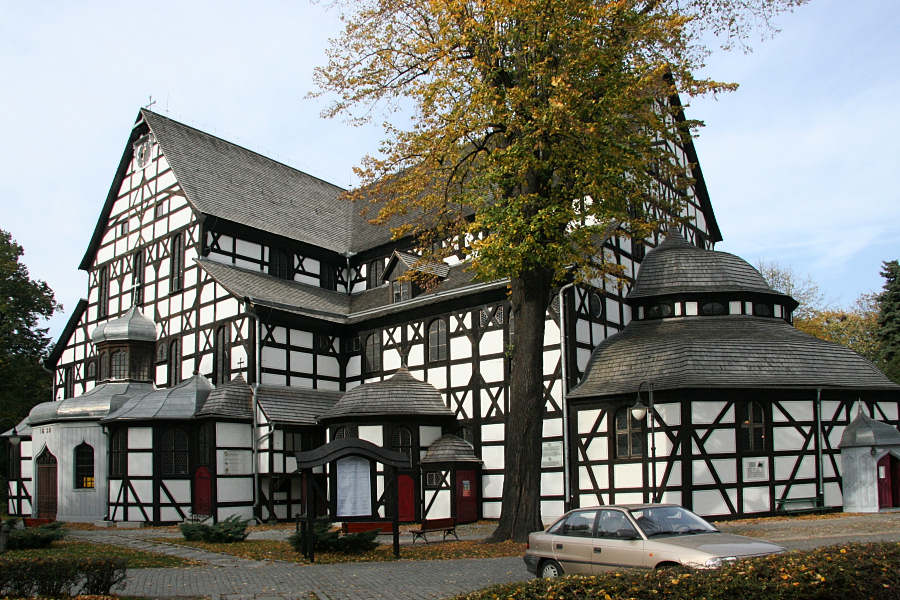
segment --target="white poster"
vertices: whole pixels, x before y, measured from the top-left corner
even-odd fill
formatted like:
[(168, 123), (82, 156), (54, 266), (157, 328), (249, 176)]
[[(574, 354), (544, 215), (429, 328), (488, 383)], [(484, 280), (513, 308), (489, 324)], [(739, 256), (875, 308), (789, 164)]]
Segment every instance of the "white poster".
[(371, 471), (370, 461), (364, 458), (351, 456), (336, 461), (337, 473), (337, 516), (372, 516), (371, 496), (372, 492), (370, 479)]

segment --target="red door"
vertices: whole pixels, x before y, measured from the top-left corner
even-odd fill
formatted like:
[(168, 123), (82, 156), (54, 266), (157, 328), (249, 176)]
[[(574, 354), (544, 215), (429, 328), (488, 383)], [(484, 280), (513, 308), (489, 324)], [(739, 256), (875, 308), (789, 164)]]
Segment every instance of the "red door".
[(206, 466), (201, 466), (195, 471), (194, 480), (193, 513), (196, 515), (212, 515), (211, 498), (212, 489), (211, 482), (211, 475), (209, 470)]
[(56, 519), (57, 509), (57, 459), (46, 447), (37, 459), (38, 479), (37, 500), (38, 518)]
[(891, 455), (892, 486), (893, 507), (900, 507), (900, 459)]
[(416, 498), (414, 480), (410, 475), (402, 474), (398, 475), (399, 511), (399, 521), (404, 522), (410, 522), (415, 521), (415, 500)]
[(894, 504), (892, 480), (891, 455), (889, 454), (883, 457), (877, 462), (878, 501), (880, 509), (893, 507)]
[(473, 522), (477, 520), (478, 516), (477, 504), (476, 479), (474, 470), (456, 470), (456, 509), (457, 521), (461, 523)]

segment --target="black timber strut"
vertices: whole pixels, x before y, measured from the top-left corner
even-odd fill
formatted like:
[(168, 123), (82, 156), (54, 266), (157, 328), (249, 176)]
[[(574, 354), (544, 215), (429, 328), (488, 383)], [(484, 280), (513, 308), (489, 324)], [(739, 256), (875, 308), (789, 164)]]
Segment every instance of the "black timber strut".
[[(410, 458), (403, 453), (383, 448), (367, 441), (353, 438), (336, 440), (309, 451), (295, 453), (297, 461), (297, 470), (301, 475), (307, 491), (304, 498), (304, 507), (305, 525), (303, 533), (304, 555), (310, 562), (314, 562), (314, 542), (313, 525), (316, 517), (317, 495), (324, 492), (312, 476), (313, 468), (332, 463), (349, 456), (358, 456), (389, 466), (393, 482), (392, 493), (393, 515), (392, 513), (393, 552), (395, 557), (399, 558), (399, 512), (398, 469), (402, 468), (406, 469), (410, 468)], [(325, 515), (330, 517), (338, 515)]]

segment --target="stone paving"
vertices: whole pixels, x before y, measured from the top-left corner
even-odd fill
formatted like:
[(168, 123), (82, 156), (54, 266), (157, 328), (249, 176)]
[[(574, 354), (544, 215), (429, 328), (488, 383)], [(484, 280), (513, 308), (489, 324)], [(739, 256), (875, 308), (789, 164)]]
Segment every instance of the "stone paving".
[[(204, 566), (169, 569), (133, 569), (128, 571), (125, 587), (116, 591), (122, 595), (161, 598), (184, 596), (207, 597), (213, 600), (265, 600), (308, 599), (313, 592), (319, 599), (379, 599), (402, 600), (445, 598), (493, 584), (518, 581), (530, 578), (520, 557), (434, 561), (410, 561), (308, 565), (278, 561), (254, 561), (147, 539), (178, 535), (172, 530), (108, 530), (72, 531), (73, 537), (166, 554), (203, 562)], [(797, 519), (726, 523), (719, 524), (721, 530), (768, 539), (792, 549), (808, 549), (820, 546), (859, 541), (900, 541), (900, 512), (869, 515), (849, 515), (818, 520)], [(284, 539), (293, 531), (287, 528), (252, 531), (250, 539)], [(491, 524), (463, 529), (461, 536), (469, 539), (483, 537), (490, 532)]]

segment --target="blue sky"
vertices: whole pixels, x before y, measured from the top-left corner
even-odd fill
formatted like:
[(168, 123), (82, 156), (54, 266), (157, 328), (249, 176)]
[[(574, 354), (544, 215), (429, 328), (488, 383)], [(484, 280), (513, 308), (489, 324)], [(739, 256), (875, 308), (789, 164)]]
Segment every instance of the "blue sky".
[[(345, 187), (353, 182), (351, 168), (377, 147), (378, 128), (355, 129), (340, 121), (320, 119), (323, 100), (308, 100), (314, 66), (322, 62), (328, 37), (338, 32), (339, 16), (324, 3), (276, 1), (252, 3), (230, 2), (72, 3), (0, 1), (0, 72), (3, 78), (0, 111), (0, 222), (26, 250), (25, 261), (33, 277), (47, 280), (67, 309), (49, 323), (55, 336), (87, 287), (86, 274), (77, 270), (139, 107), (153, 94), (155, 110)], [(707, 122), (695, 143), (724, 239), (717, 247), (751, 260), (777, 261), (818, 282), (830, 303), (847, 306), (861, 293), (881, 288), (880, 261), (900, 257), (900, 191), (893, 179), (900, 173), (900, 127), (896, 106), (900, 91), (900, 13), (895, 2), (817, 0), (777, 20), (783, 31), (773, 39), (754, 44), (754, 53), (715, 54), (709, 62), (709, 74), (742, 84), (738, 91), (715, 99), (692, 99), (687, 115)]]

